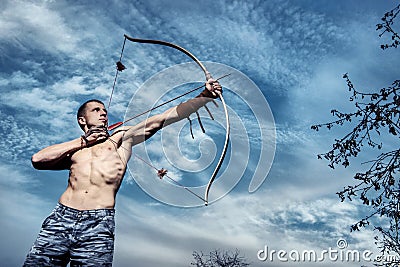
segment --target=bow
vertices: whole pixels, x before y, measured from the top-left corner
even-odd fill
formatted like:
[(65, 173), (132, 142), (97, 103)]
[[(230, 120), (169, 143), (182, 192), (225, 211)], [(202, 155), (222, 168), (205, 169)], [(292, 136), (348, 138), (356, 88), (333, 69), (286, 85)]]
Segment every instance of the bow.
[[(229, 143), (230, 129), (229, 116), (226, 104), (224, 99), (221, 93), (217, 91), (218, 96), (222, 103), (224, 110), (226, 122), (226, 132), (224, 144), (222, 152), (215, 169), (214, 170), (207, 185), (203, 200), (204, 200), (206, 207), (208, 204), (208, 197), (211, 186), (215, 179), (221, 167), (227, 151)], [(175, 44), (168, 42), (157, 40), (143, 39), (133, 38), (125, 34), (124, 35), (124, 45), (126, 40), (133, 42), (140, 43), (146, 43), (162, 45), (170, 47), (178, 50), (182, 52), (188, 56), (197, 63), (197, 65), (201, 68), (204, 73), (207, 81), (213, 77), (211, 75), (199, 59), (187, 50), (184, 48)], [(114, 129), (122, 125), (125, 122), (119, 122), (110, 126), (109, 129)]]

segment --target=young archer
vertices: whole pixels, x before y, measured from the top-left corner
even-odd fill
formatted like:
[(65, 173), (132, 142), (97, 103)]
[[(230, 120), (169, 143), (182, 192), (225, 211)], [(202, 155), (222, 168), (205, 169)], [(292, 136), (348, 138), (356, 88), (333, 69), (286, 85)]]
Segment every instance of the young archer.
[(26, 258), (24, 266), (66, 266), (69, 262), (71, 266), (112, 266), (114, 243), (114, 214), (115, 198), (127, 168), (127, 164), (132, 152), (132, 147), (144, 141), (149, 138), (162, 128), (188, 117), (210, 101), (217, 97), (218, 93), (222, 93), (222, 88), (217, 80), (209, 79), (206, 83), (206, 89), (197, 97), (173, 107), (162, 113), (151, 117), (134, 126), (122, 126), (110, 136), (107, 131), (108, 121), (107, 111), (103, 103), (98, 100), (90, 100), (81, 105), (77, 113), (77, 120), (84, 133), (81, 137), (62, 143), (49, 146), (41, 150), (32, 156), (32, 163), (35, 168), (41, 170), (56, 170), (69, 169), (68, 185), (65, 191), (61, 196), (57, 205), (50, 215), (44, 221), (39, 234)]

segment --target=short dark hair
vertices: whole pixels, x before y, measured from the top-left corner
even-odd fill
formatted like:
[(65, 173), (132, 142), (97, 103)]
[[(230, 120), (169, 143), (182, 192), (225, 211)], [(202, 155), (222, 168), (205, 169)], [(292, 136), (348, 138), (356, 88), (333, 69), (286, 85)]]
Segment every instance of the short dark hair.
[[(91, 99), (87, 101), (82, 104), (79, 108), (77, 112), (77, 119), (78, 121), (79, 117), (81, 117), (85, 115), (86, 111), (87, 104), (93, 102), (99, 103), (103, 105), (104, 106), (105, 106), (103, 102), (99, 100), (95, 99)], [(83, 129), (83, 128), (81, 124), (78, 125), (80, 125), (81, 129)], [(77, 122), (79, 123), (79, 121)]]

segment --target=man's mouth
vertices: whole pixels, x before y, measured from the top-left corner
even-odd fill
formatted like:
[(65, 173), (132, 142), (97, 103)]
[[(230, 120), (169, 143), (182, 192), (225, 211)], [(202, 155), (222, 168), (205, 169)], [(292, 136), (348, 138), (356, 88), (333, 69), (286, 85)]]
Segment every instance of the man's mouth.
[(99, 120), (103, 126), (106, 126), (107, 124), (107, 120), (105, 119), (101, 119)]

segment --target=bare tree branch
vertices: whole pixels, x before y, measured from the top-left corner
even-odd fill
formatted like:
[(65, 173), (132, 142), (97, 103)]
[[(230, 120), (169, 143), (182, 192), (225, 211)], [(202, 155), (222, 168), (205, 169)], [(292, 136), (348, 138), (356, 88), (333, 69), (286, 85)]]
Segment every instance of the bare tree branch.
[[(329, 162), (328, 166), (333, 169), (338, 165), (343, 165), (346, 169), (350, 164), (350, 160), (357, 157), (367, 148), (377, 151), (383, 151), (385, 141), (395, 145), (396, 149), (390, 149), (381, 153), (376, 157), (365, 163), (369, 166), (366, 171), (358, 172), (354, 175), (355, 184), (347, 186), (337, 194), (342, 201), (348, 200), (352, 201), (355, 197), (360, 199), (364, 205), (372, 207), (373, 211), (367, 216), (351, 226), (351, 231), (358, 231), (369, 224), (374, 217), (381, 217), (380, 224), (374, 228), (378, 233), (375, 244), (380, 248), (382, 255), (395, 255), (395, 259), (400, 260), (400, 243), (399, 234), (400, 212), (400, 146), (399, 142), (400, 134), (400, 80), (395, 80), (390, 86), (377, 90), (372, 93), (357, 91), (346, 72), (343, 77), (351, 94), (349, 101), (353, 103), (355, 108), (354, 112), (342, 112), (335, 109), (331, 110), (331, 114), (335, 117), (334, 121), (310, 126), (313, 130), (318, 131), (322, 128), (332, 129), (336, 126), (349, 127), (351, 130), (341, 138), (336, 139), (328, 152), (317, 155), (318, 159), (325, 159)], [(377, 30), (381, 30), (380, 37), (387, 33), (391, 34), (392, 43), (381, 45), (381, 49), (396, 48), (400, 43), (400, 37), (393, 28), (395, 20), (400, 11), (400, 4), (385, 14), (382, 19), (383, 23), (377, 24)], [(378, 266), (394, 266), (395, 262), (374, 262)]]
[(242, 257), (237, 249), (235, 252), (224, 251), (218, 250), (212, 250), (208, 255), (204, 255), (202, 251), (199, 253), (195, 251), (193, 253), (194, 261), (190, 264), (199, 267), (245, 267), (250, 265), (243, 256)]

